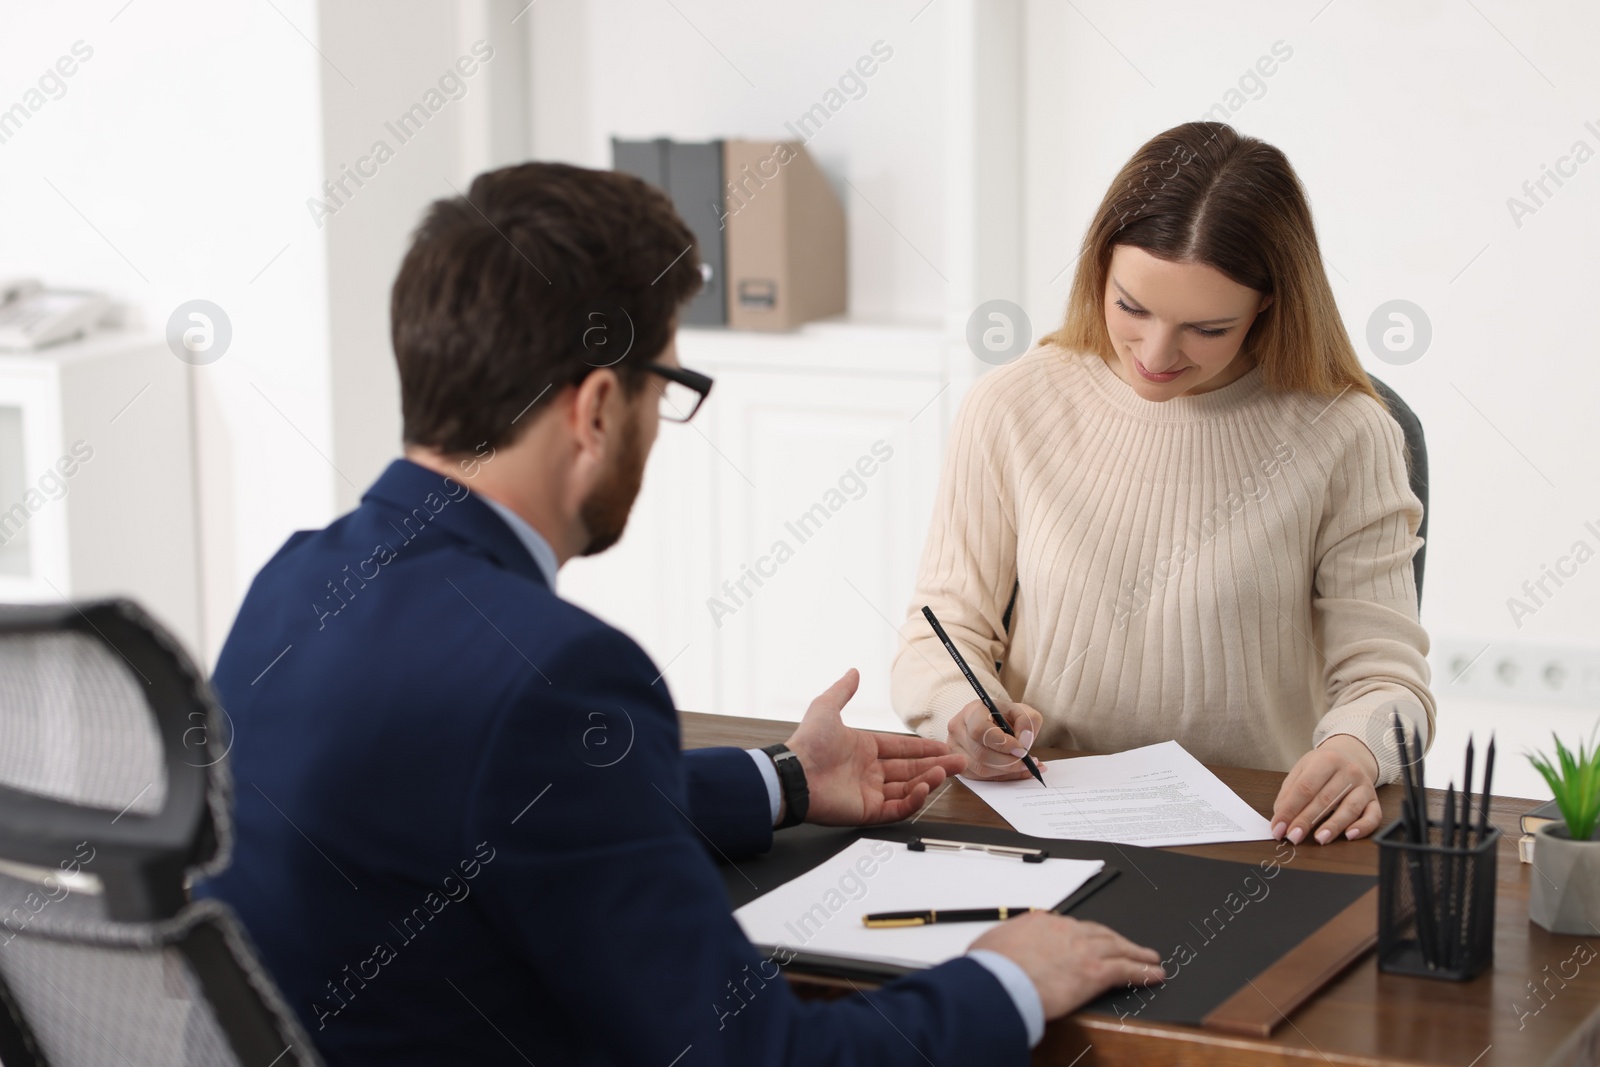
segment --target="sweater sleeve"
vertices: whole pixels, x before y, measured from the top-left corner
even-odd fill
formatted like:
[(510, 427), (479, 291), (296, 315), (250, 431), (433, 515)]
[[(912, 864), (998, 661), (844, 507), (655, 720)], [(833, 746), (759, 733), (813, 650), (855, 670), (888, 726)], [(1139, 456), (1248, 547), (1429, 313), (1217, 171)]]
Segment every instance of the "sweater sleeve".
[(1436, 704), (1429, 688), (1428, 635), (1419, 622), (1413, 558), (1422, 541), (1416, 536), (1424, 506), (1410, 487), (1404, 455), (1404, 438), (1397, 423), (1368, 398), (1358, 397), (1356, 403), (1328, 413), (1345, 426), (1341, 453), (1335, 455), (1315, 548), (1316, 568), (1312, 602), (1313, 637), (1323, 659), (1323, 680), (1330, 707), (1313, 732), (1313, 746), (1338, 733), (1358, 736), (1373, 752), (1379, 764), (1379, 785), (1397, 780), (1401, 765), (1392, 740), (1393, 713), (1399, 712), (1408, 739), (1420, 730), (1424, 749), (1432, 742)]
[(1016, 535), (1011, 498), (993, 468), (991, 435), (997, 425), (995, 384), (1004, 372), (995, 372), (972, 387), (959, 410), (944, 461), (927, 539), (919, 567), (914, 593), (891, 669), (891, 704), (903, 721), (920, 735), (944, 740), (950, 719), (976, 696), (920, 611), (924, 604), (930, 607), (979, 680), (996, 700), (1009, 699), (996, 674), (995, 663), (1004, 657), (1007, 641), (1001, 621), (1016, 580)]

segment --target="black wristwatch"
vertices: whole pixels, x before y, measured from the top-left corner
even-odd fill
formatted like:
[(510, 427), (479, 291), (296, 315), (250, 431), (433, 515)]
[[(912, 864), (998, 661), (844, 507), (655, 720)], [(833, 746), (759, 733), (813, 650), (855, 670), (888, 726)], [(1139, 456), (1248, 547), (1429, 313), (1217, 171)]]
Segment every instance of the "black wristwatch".
[(785, 815), (783, 820), (776, 828), (781, 829), (800, 824), (804, 821), (809, 805), (809, 791), (803, 767), (798, 757), (784, 744), (780, 743), (764, 747), (762, 751), (772, 759), (782, 788), (785, 804)]

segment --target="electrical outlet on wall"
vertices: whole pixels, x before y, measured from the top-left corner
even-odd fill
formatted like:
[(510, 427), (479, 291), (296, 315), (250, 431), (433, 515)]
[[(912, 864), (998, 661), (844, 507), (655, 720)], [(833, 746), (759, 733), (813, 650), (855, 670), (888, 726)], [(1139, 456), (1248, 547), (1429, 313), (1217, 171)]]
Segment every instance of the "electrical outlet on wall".
[(1537, 645), (1449, 639), (1435, 641), (1429, 657), (1433, 672), (1432, 687), (1438, 696), (1452, 695), (1600, 707), (1600, 648), (1574, 645)]

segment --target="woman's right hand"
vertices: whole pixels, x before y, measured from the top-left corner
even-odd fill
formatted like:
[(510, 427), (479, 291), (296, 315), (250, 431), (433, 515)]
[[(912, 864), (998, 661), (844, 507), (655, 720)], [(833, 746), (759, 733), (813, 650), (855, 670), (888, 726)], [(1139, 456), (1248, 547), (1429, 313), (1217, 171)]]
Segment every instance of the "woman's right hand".
[(972, 778), (996, 781), (1031, 777), (1019, 757), (1029, 750), (1042, 729), (1043, 714), (1027, 705), (997, 699), (996, 704), (1016, 736), (1011, 736), (995, 724), (985, 705), (975, 699), (949, 720), (948, 743), (952, 750), (967, 757), (967, 767), (963, 774)]

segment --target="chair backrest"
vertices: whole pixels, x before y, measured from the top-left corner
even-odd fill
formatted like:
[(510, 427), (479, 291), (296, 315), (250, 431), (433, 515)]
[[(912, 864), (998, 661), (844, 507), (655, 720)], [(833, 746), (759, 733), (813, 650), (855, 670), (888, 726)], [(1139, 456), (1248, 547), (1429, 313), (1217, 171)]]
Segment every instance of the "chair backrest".
[(241, 927), (226, 906), (214, 901), (187, 902), (186, 879), (225, 868), (231, 839), (231, 784), (227, 770), (225, 717), (199, 672), (170, 635), (130, 601), (0, 608), (0, 1061), (7, 1067), (54, 1064), (319, 1065), (316, 1051), (260, 966)]
[(1369, 379), (1402, 430), (1407, 450), (1406, 460), (1411, 488), (1423, 505), (1423, 515), (1417, 534), (1425, 541), (1413, 557), (1414, 573), (1419, 609), (1422, 595), (1429, 513), (1427, 450), (1422, 426), (1418, 417), (1390, 386), (1369, 374)]

